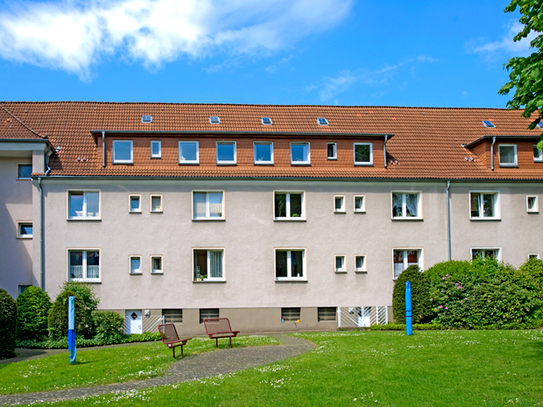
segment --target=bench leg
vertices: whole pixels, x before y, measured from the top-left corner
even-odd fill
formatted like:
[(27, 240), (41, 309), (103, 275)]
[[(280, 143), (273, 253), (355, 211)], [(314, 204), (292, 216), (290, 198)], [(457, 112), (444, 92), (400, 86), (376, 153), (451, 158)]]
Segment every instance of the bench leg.
[(218, 338), (214, 338), (216, 339), (216, 347), (218, 347)]
[(180, 346), (181, 350), (181, 354), (182, 358), (184, 357), (183, 352), (183, 345)]
[(175, 347), (172, 347), (173, 355), (174, 360), (175, 358)]
[(232, 342), (231, 341), (232, 337), (229, 337), (230, 343), (230, 347), (232, 347)]

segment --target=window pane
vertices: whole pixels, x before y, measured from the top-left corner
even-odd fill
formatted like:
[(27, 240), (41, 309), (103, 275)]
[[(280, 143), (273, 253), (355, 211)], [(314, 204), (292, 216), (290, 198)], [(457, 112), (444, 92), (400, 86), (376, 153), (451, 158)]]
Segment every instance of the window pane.
[(134, 212), (135, 211), (139, 211), (140, 209), (140, 197), (137, 197), (133, 196), (131, 197), (130, 198), (130, 210)]
[(406, 216), (409, 217), (417, 217), (418, 215), (418, 205), (419, 195), (417, 194), (406, 194)]
[(344, 257), (340, 256), (337, 256), (336, 259), (336, 270), (342, 270), (344, 265)]
[(408, 262), (407, 266), (414, 265), (418, 265), (418, 251), (407, 251), (407, 262)]
[(484, 212), (484, 216), (487, 217), (494, 217), (494, 199), (495, 195), (493, 194), (484, 194), (483, 196)]
[(476, 193), (472, 193), (471, 196), (471, 216), (474, 217), (478, 217), (480, 216), (479, 211), (480, 194)]
[(200, 218), (205, 218), (206, 216), (206, 193), (204, 192), (194, 192), (193, 195), (193, 207), (194, 217), (195, 219)]
[(356, 266), (355, 266), (357, 270), (363, 270), (364, 268), (364, 256), (356, 256)]
[(255, 161), (258, 162), (270, 162), (271, 160), (271, 144), (256, 144), (254, 145), (255, 151)]
[(187, 161), (197, 161), (197, 142), (180, 142), (179, 145), (179, 158), (180, 162)]
[(133, 273), (137, 273), (141, 272), (141, 262), (139, 257), (132, 257), (131, 260), (131, 272)]
[(99, 277), (99, 252), (97, 251), (88, 251), (87, 254), (87, 278), (92, 279), (98, 279)]
[(131, 161), (132, 159), (131, 155), (132, 151), (132, 143), (129, 141), (115, 141), (114, 144), (114, 161)]
[(194, 279), (204, 279), (208, 277), (207, 268), (207, 250), (194, 250)]
[(303, 277), (303, 252), (301, 251), (291, 251), (291, 277)]
[(399, 217), (403, 216), (402, 205), (403, 200), (402, 195), (403, 194), (393, 193), (393, 197), (392, 195), (393, 201), (393, 217)]
[(394, 278), (397, 278), (401, 273), (404, 269), (404, 251), (402, 250), (395, 250), (394, 253), (394, 260), (393, 258), (394, 266)]
[(290, 216), (293, 217), (302, 217), (302, 194), (290, 194)]
[(287, 252), (285, 251), (276, 251), (276, 276), (277, 278), (282, 277), (286, 277), (288, 276), (287, 271)]
[(18, 166), (18, 178), (29, 178), (31, 177), (32, 169), (32, 165), (30, 164), (22, 164)]
[(73, 192), (71, 192), (69, 196), (69, 216), (72, 217), (82, 217), (83, 215), (83, 193)]
[(79, 251), (70, 251), (69, 256), (69, 268), (70, 278), (72, 279), (83, 278), (83, 252)]
[(234, 150), (235, 143), (218, 143), (217, 146), (217, 160), (220, 161), (234, 161), (235, 157)]
[(153, 257), (152, 260), (152, 271), (154, 272), (158, 272), (162, 271), (162, 258), (160, 257)]
[(343, 197), (335, 197), (335, 210), (337, 211), (341, 211), (343, 207)]
[(327, 158), (336, 158), (336, 144), (328, 144), (327, 147)]
[(291, 147), (291, 156), (292, 162), (304, 162), (308, 161), (308, 144), (292, 144)]
[(20, 228), (20, 232), (18, 233), (22, 236), (31, 236), (33, 233), (33, 228), (32, 224), (20, 224), (19, 226)]
[(358, 162), (370, 162), (370, 145), (366, 144), (356, 144), (355, 147), (355, 161)]
[(275, 196), (275, 217), (286, 217), (286, 194), (284, 193), (276, 193)]
[(222, 217), (222, 196), (223, 196), (222, 192), (218, 192), (216, 193), (208, 193), (209, 200), (210, 212), (209, 216), (212, 218), (218, 218)]
[(528, 197), (528, 210), (532, 211), (535, 210), (536, 206), (536, 197)]
[(90, 217), (98, 217), (99, 215), (99, 193), (97, 192), (88, 192), (86, 193), (87, 203), (87, 216)]
[(160, 211), (161, 209), (161, 197), (159, 196), (153, 196), (151, 199), (151, 210), (154, 211)]
[(537, 146), (534, 146), (533, 148), (533, 152), (534, 160), (541, 160), (542, 158), (542, 150), (538, 149)]
[(209, 251), (210, 263), (210, 277), (213, 278), (222, 278), (223, 276), (222, 265), (222, 258), (223, 252), (221, 251)]
[(513, 146), (500, 146), (500, 164), (514, 164), (516, 163), (515, 156), (515, 147)]
[(161, 143), (158, 141), (153, 141), (155, 142), (151, 142), (151, 152), (152, 156), (160, 156), (161, 150)]
[(355, 211), (362, 211), (363, 209), (363, 197), (355, 197)]

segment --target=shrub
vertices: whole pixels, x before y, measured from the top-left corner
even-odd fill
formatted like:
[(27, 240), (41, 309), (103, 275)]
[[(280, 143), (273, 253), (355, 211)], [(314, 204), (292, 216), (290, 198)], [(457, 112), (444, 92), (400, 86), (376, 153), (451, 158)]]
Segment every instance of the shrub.
[(15, 355), (16, 335), (16, 322), (17, 314), (16, 301), (4, 289), (0, 289), (0, 359), (3, 359), (11, 357)]
[(47, 293), (35, 286), (31, 286), (18, 296), (16, 301), (17, 307), (17, 338), (20, 340), (34, 340), (32, 339), (43, 340), (47, 335), (48, 319), (48, 313), (51, 306), (51, 301)]
[(519, 271), (526, 274), (528, 279), (532, 280), (534, 284), (538, 287), (539, 293), (539, 298), (543, 299), (543, 260), (538, 259), (534, 258), (530, 258), (527, 262), (520, 266)]
[(452, 260), (435, 264), (427, 270), (425, 272), (431, 284), (435, 284), (440, 282), (442, 277), (446, 275), (454, 276), (460, 279), (462, 276), (471, 275), (472, 273), (472, 263), (469, 261), (456, 261)]
[(92, 317), (92, 312), (96, 310), (99, 304), (99, 300), (93, 291), (91, 286), (87, 284), (79, 282), (66, 282), (61, 288), (61, 292), (70, 291), (79, 295), (83, 301), (85, 306), (85, 318), (84, 323), (80, 331), (78, 331), (78, 335), (87, 338), (93, 337), (95, 333), (94, 329), (95, 329), (94, 323)]
[(64, 291), (59, 294), (49, 310), (48, 325), (49, 333), (52, 339), (59, 339), (67, 337), (68, 325), (68, 316), (69, 296), (75, 296), (75, 305), (74, 309), (75, 315), (75, 322), (74, 326), (75, 330), (78, 334), (84, 330), (86, 323), (86, 309), (83, 299), (77, 294), (71, 291)]
[(123, 328), (124, 319), (117, 312), (96, 310), (91, 314), (94, 322), (96, 335), (94, 337), (95, 340), (107, 343), (116, 343), (125, 336), (122, 330)]
[(428, 322), (433, 315), (430, 299), (429, 282), (425, 274), (421, 272), (417, 265), (411, 265), (401, 273), (395, 282), (393, 293), (393, 313), (395, 322), (400, 323), (405, 323), (405, 289), (407, 280), (411, 282), (412, 323), (421, 323)]

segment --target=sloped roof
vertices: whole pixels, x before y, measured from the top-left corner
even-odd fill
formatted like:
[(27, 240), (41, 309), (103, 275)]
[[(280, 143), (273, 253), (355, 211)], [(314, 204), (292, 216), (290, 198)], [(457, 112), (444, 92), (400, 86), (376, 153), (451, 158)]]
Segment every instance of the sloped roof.
[[(543, 180), (543, 166), (535, 168), (502, 168), (498, 171), (493, 171), (465, 145), (476, 140), (495, 135), (521, 139), (537, 140), (541, 130), (527, 130), (530, 120), (521, 117), (522, 112), (501, 109), (380, 107), (356, 106), (306, 106), (207, 104), (68, 102), (2, 102), (0, 112), (0, 121), (7, 111), (20, 120), (18, 126), (47, 137), (54, 146), (61, 146), (61, 152), (50, 157), (51, 175), (162, 177), (269, 177), (454, 179), (526, 179)], [(203, 135), (212, 131), (216, 138), (236, 138), (249, 133), (251, 137), (271, 139), (287, 134), (298, 134), (301, 139), (328, 137), (330, 142), (339, 137), (364, 139), (371, 135), (394, 135), (386, 144), (388, 168), (381, 162), (375, 162), (373, 167), (355, 167), (352, 161), (316, 164), (307, 167), (283, 166), (256, 166), (251, 162), (246, 165), (228, 166), (207, 165), (187, 166), (158, 164), (150, 166), (139, 166), (136, 160), (132, 166), (107, 166), (102, 169), (101, 142), (96, 143), (90, 131), (125, 132), (142, 132), (146, 134), (174, 133), (172, 137), (185, 138), (182, 133)], [(270, 117), (274, 123), (270, 126), (261, 125), (261, 117)], [(486, 129), (481, 120), (491, 120), (497, 127)], [(141, 115), (152, 115), (152, 123), (141, 123)], [(220, 124), (209, 124), (209, 116), (220, 116)], [(316, 122), (319, 117), (327, 118), (329, 125), (324, 127)], [(0, 138), (6, 135), (0, 130)]]
[(14, 115), (2, 105), (0, 103), (0, 139), (15, 140), (32, 139), (43, 139), (43, 137), (35, 131), (29, 127)]

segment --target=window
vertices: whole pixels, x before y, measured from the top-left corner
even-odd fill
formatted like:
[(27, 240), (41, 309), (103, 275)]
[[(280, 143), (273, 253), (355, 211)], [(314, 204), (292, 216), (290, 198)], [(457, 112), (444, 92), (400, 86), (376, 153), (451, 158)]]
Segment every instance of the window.
[(100, 282), (100, 252), (97, 248), (93, 250), (68, 250), (68, 275), (70, 281), (93, 282)]
[(151, 273), (154, 274), (159, 274), (163, 273), (163, 257), (159, 255), (154, 255), (150, 257)]
[(276, 249), (275, 257), (276, 279), (277, 281), (286, 280), (298, 280), (303, 281), (307, 280), (305, 269), (305, 250), (303, 249), (292, 250), (286, 249)]
[(18, 294), (21, 294), (28, 288), (33, 286), (30, 284), (19, 284), (18, 287)]
[(355, 272), (362, 273), (366, 272), (367, 271), (366, 264), (366, 256), (364, 255), (355, 255)]
[(32, 164), (17, 164), (17, 179), (22, 180), (29, 180), (31, 179), (32, 169)]
[(500, 248), (472, 248), (471, 251), (471, 257), (472, 259), (479, 258), (489, 258), (499, 260), (501, 260), (500, 252), (501, 252)]
[(318, 322), (331, 321), (336, 321), (337, 310), (336, 307), (318, 307)]
[(493, 128), (497, 127), (491, 122), (493, 121), (487, 120), (483, 120), (482, 122), (485, 127), (488, 128)]
[(132, 213), (141, 213), (141, 196), (139, 195), (129, 195), (129, 212)]
[(150, 195), (150, 211), (155, 213), (159, 213), (163, 211), (162, 202), (162, 195)]
[(151, 141), (151, 158), (161, 158), (161, 141)]
[(421, 261), (421, 250), (405, 249), (394, 249), (393, 252), (393, 268), (394, 280), (408, 267), (412, 265), (416, 265), (422, 268)]
[(344, 255), (335, 255), (334, 258), (334, 265), (335, 271), (336, 273), (341, 272), (345, 272), (347, 271), (346, 264), (346, 256)]
[(262, 117), (261, 119), (261, 123), (264, 125), (272, 125), (272, 119), (268, 117)]
[(421, 192), (392, 192), (392, 215), (393, 219), (422, 219), (421, 202)]
[(204, 319), (213, 318), (219, 318), (219, 309), (200, 309), (200, 324), (202, 324), (204, 320)]
[(100, 219), (100, 193), (97, 191), (68, 191), (68, 219)]
[(291, 143), (291, 165), (305, 165), (310, 164), (310, 142), (299, 142), (297, 143)]
[(305, 220), (304, 199), (304, 192), (274, 192), (274, 220)]
[(334, 198), (334, 212), (337, 213), (344, 213), (346, 212), (345, 205), (345, 196), (341, 195), (335, 195)]
[(150, 115), (142, 115), (141, 118), (141, 123), (152, 123), (152, 116)]
[(164, 323), (182, 323), (183, 321), (183, 310), (181, 309), (164, 309), (162, 310), (162, 314), (164, 321)]
[(130, 274), (141, 274), (142, 272), (142, 265), (141, 256), (130, 256), (129, 259), (129, 263), (130, 271), (129, 269)]
[(528, 260), (533, 258), (538, 259), (539, 259), (539, 253), (531, 253), (529, 254), (528, 255)]
[(354, 143), (354, 165), (373, 165), (372, 143)]
[(254, 142), (254, 164), (273, 164), (273, 142)]
[(329, 124), (326, 118), (317, 118), (317, 121), (319, 125), (327, 125)]
[(33, 236), (33, 227), (32, 222), (17, 222), (17, 238), (27, 239), (31, 239)]
[(355, 195), (354, 198), (354, 212), (359, 213), (367, 212), (366, 211), (365, 200), (365, 196), (363, 195)]
[(220, 124), (220, 118), (217, 116), (210, 116), (209, 119), (209, 123), (212, 124)]
[(328, 144), (327, 142), (327, 159), (330, 160), (337, 160), (337, 143), (333, 142), (329, 142)]
[(301, 309), (298, 307), (294, 308), (281, 308), (281, 321), (282, 323), (287, 322), (300, 322), (300, 319)]
[(227, 165), (236, 164), (236, 141), (230, 142), (219, 142), (219, 140), (216, 144), (217, 158), (216, 163), (222, 165), (226, 164)]
[(538, 149), (537, 146), (538, 145), (533, 145), (533, 158), (534, 162), (543, 162), (543, 150)]
[(132, 140), (113, 140), (113, 163), (128, 164), (133, 163), (133, 144)]
[(499, 147), (499, 165), (502, 167), (506, 167), (517, 166), (517, 146), (513, 144), (513, 145), (500, 144)]
[(223, 191), (213, 191), (205, 192), (193, 191), (193, 220), (219, 220), (224, 219), (224, 208)]
[(179, 164), (199, 164), (199, 145), (198, 141), (179, 141)]
[(538, 198), (537, 196), (528, 196), (526, 197), (527, 203), (527, 212), (532, 213), (538, 213), (539, 211)]
[(470, 192), (470, 212), (472, 220), (486, 220), (499, 219), (500, 217), (498, 201), (498, 192)]
[(224, 249), (193, 249), (193, 274), (194, 278), (193, 281), (224, 281)]

